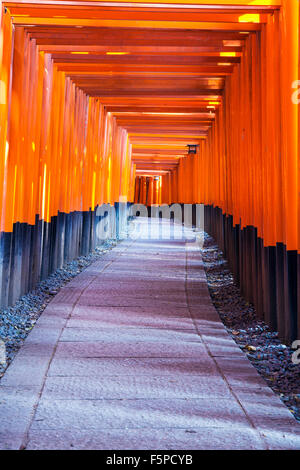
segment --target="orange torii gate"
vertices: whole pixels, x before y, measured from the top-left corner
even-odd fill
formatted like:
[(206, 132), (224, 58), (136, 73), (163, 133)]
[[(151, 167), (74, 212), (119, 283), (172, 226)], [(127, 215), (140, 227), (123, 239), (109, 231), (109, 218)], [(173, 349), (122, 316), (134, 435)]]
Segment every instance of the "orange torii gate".
[[(1, 276), (0, 296), (2, 305), (13, 303), (20, 295), (67, 260), (91, 249), (95, 244), (93, 233), (97, 207), (132, 202), (151, 204), (172, 203), (205, 204), (207, 227), (216, 237), (228, 256), (245, 296), (255, 303), (258, 313), (288, 341), (300, 334), (300, 282), (299, 267), (300, 245), (299, 184), (299, 0), (203, 0), (150, 2), (134, 0), (135, 9), (125, 2), (48, 1), (45, 5), (35, 0), (21, 2), (1, 1), (0, 66), (0, 144)], [(62, 247), (61, 230), (75, 242)], [(197, 153), (193, 155), (186, 152), (189, 144), (197, 145)]]

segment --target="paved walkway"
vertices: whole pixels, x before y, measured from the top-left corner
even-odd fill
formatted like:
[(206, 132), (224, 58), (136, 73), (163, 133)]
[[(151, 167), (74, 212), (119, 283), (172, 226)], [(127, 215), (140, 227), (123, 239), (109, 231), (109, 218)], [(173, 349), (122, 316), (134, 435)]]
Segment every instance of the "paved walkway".
[(60, 291), (44, 312), (2, 380), (0, 387), (0, 448), (19, 449), (266, 449), (300, 449), (300, 427), (287, 409), (268, 387), (236, 344), (227, 334), (210, 300), (200, 254), (197, 246), (177, 240), (140, 240), (127, 240), (88, 268)]

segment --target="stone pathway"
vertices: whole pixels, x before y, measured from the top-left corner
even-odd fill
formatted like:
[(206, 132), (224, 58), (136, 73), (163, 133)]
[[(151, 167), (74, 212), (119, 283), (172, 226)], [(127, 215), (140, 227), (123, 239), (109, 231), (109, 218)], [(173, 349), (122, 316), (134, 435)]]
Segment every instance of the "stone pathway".
[(268, 387), (236, 344), (228, 335), (211, 302), (199, 250), (196, 244), (191, 243), (191, 233), (185, 231), (185, 240), (143, 240), (146, 226), (142, 226), (141, 236), (136, 240), (126, 240), (89, 267), (60, 291), (43, 313), (0, 383), (0, 449), (7, 449), (239, 449), (300, 449), (300, 428), (288, 410)]

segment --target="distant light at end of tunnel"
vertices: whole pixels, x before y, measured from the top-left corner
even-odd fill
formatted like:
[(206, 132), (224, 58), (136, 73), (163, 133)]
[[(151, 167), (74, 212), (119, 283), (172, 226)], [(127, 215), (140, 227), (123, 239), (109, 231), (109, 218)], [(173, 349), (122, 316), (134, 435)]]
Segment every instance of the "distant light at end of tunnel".
[(173, 112), (175, 113), (159, 112), (141, 112), (142, 115), (149, 115), (166, 116), (188, 116), (192, 113), (179, 113)]
[(238, 55), (234, 52), (221, 52), (220, 55), (220, 57), (235, 57)]
[(6, 89), (5, 82), (2, 80), (0, 80), (0, 105), (5, 105), (6, 103)]
[(5, 150), (5, 167), (7, 164), (9, 149), (9, 145), (8, 141), (6, 141)]
[(111, 52), (106, 52), (106, 55), (126, 55), (130, 53), (128, 52), (123, 52), (119, 51), (121, 52), (117, 52), (109, 51)]
[(239, 22), (242, 23), (260, 23), (260, 14), (244, 14), (239, 17)]
[(73, 54), (77, 55), (75, 54), (79, 55), (78, 54), (80, 55), (84, 54), (82, 55), (87, 55), (90, 53), (88, 52), (82, 52), (78, 51), (74, 52), (74, 51), (70, 53)]

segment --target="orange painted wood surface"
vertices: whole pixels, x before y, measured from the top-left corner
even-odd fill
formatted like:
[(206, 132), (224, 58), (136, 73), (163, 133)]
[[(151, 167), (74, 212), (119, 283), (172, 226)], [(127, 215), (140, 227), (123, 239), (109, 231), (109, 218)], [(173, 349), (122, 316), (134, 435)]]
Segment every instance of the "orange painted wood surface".
[[(267, 247), (282, 241), (289, 250), (300, 250), (299, 181), (299, 105), (296, 100), (299, 77), (299, 2), (295, 0), (262, 0), (254, 3), (246, 0), (171, 2), (134, 2), (135, 6), (110, 2), (104, 5), (81, 2), (48, 2), (44, 4), (31, 0), (24, 2), (1, 1), (0, 70), (0, 184), (1, 230), (11, 231), (15, 222), (34, 224), (36, 215), (47, 222), (59, 212), (86, 211), (104, 203), (135, 201), (147, 204), (202, 203), (219, 207), (242, 227), (255, 226)], [(186, 146), (197, 145), (197, 154), (189, 155)]]

